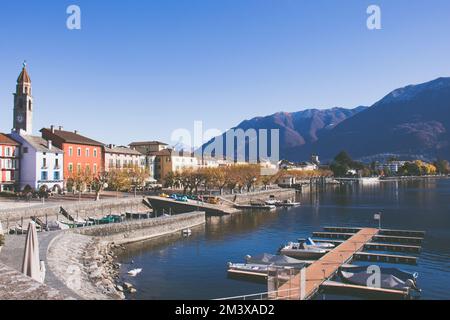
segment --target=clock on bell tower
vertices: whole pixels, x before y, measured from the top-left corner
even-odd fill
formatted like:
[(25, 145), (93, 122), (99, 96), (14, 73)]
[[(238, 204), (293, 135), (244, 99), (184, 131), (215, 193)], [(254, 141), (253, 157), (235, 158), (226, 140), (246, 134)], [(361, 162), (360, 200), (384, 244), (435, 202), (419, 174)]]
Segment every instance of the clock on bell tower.
[(14, 94), (14, 109), (13, 130), (18, 131), (23, 130), (27, 134), (32, 134), (32, 129), (33, 101), (32, 93), (31, 80), (28, 74), (26, 67), (26, 62), (23, 63), (23, 68), (17, 80), (16, 91)]

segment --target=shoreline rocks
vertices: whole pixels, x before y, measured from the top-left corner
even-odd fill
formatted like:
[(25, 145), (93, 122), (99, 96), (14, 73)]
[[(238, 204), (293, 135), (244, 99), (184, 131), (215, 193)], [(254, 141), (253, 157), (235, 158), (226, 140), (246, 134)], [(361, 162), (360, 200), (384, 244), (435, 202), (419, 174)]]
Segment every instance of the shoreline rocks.
[(110, 243), (105, 243), (98, 239), (94, 239), (92, 245), (88, 246), (84, 254), (83, 261), (84, 259), (84, 265), (88, 273), (89, 280), (93, 283), (103, 295), (110, 299), (118, 299), (122, 300), (126, 298), (123, 291), (118, 290), (118, 281), (120, 274), (120, 265), (114, 261), (117, 257), (112, 249), (113, 249), (115, 245)]

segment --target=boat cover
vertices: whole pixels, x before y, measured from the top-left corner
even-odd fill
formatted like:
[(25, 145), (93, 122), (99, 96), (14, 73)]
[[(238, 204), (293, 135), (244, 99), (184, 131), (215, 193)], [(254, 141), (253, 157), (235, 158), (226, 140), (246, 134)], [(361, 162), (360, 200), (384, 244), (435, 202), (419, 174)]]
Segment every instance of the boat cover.
[[(417, 289), (415, 283), (416, 275), (399, 269), (393, 268), (380, 268), (381, 272), (381, 287), (387, 289), (401, 290), (405, 291), (407, 289)], [(367, 267), (363, 266), (350, 266), (346, 267), (340, 267), (340, 276), (346, 281), (350, 283), (358, 285), (367, 286), (367, 282), (369, 277), (373, 276), (373, 273), (367, 273)]]
[(263, 264), (270, 265), (285, 266), (300, 267), (306, 266), (304, 265), (306, 264), (299, 260), (283, 255), (274, 255), (266, 253), (265, 253), (252, 257), (247, 256), (246, 261), (250, 264)]

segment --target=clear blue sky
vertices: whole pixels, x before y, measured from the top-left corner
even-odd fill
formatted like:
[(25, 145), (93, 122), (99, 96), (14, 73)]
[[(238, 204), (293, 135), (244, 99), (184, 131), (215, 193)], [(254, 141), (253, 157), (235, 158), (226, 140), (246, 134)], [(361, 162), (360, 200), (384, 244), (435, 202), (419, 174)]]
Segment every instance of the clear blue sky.
[[(322, 108), (335, 106), (352, 107), (371, 104), (395, 88), (450, 75), (450, 42), (447, 37), (450, 27), (450, 2), (446, 0), (344, 1), (256, 0), (151, 0), (105, 1), (101, 0), (65, 1), (2, 0), (0, 7), (0, 130), (7, 133), (11, 129), (14, 86), (23, 60), (28, 61), (35, 99), (34, 131), (51, 124), (61, 125), (70, 130), (77, 129), (82, 133), (106, 143), (126, 144), (134, 140), (160, 139), (167, 141), (175, 128), (192, 129), (194, 120), (202, 120), (206, 128), (226, 129), (248, 118), (283, 111), (297, 111), (310, 107)], [(71, 4), (80, 5), (82, 12), (82, 31), (66, 30), (66, 7)], [(366, 28), (366, 10), (369, 4), (379, 4), (382, 10), (382, 30), (370, 31)]]

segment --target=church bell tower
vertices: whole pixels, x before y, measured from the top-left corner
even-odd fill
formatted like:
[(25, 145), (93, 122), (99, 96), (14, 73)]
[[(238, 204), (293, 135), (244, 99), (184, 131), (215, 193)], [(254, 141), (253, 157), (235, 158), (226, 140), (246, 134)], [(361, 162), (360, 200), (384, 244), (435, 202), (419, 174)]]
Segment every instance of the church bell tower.
[(19, 132), (21, 128), (27, 134), (32, 134), (32, 129), (33, 101), (32, 93), (31, 80), (28, 74), (25, 61), (23, 64), (23, 68), (17, 80), (16, 91), (14, 94), (14, 109), (13, 130), (17, 131)]

